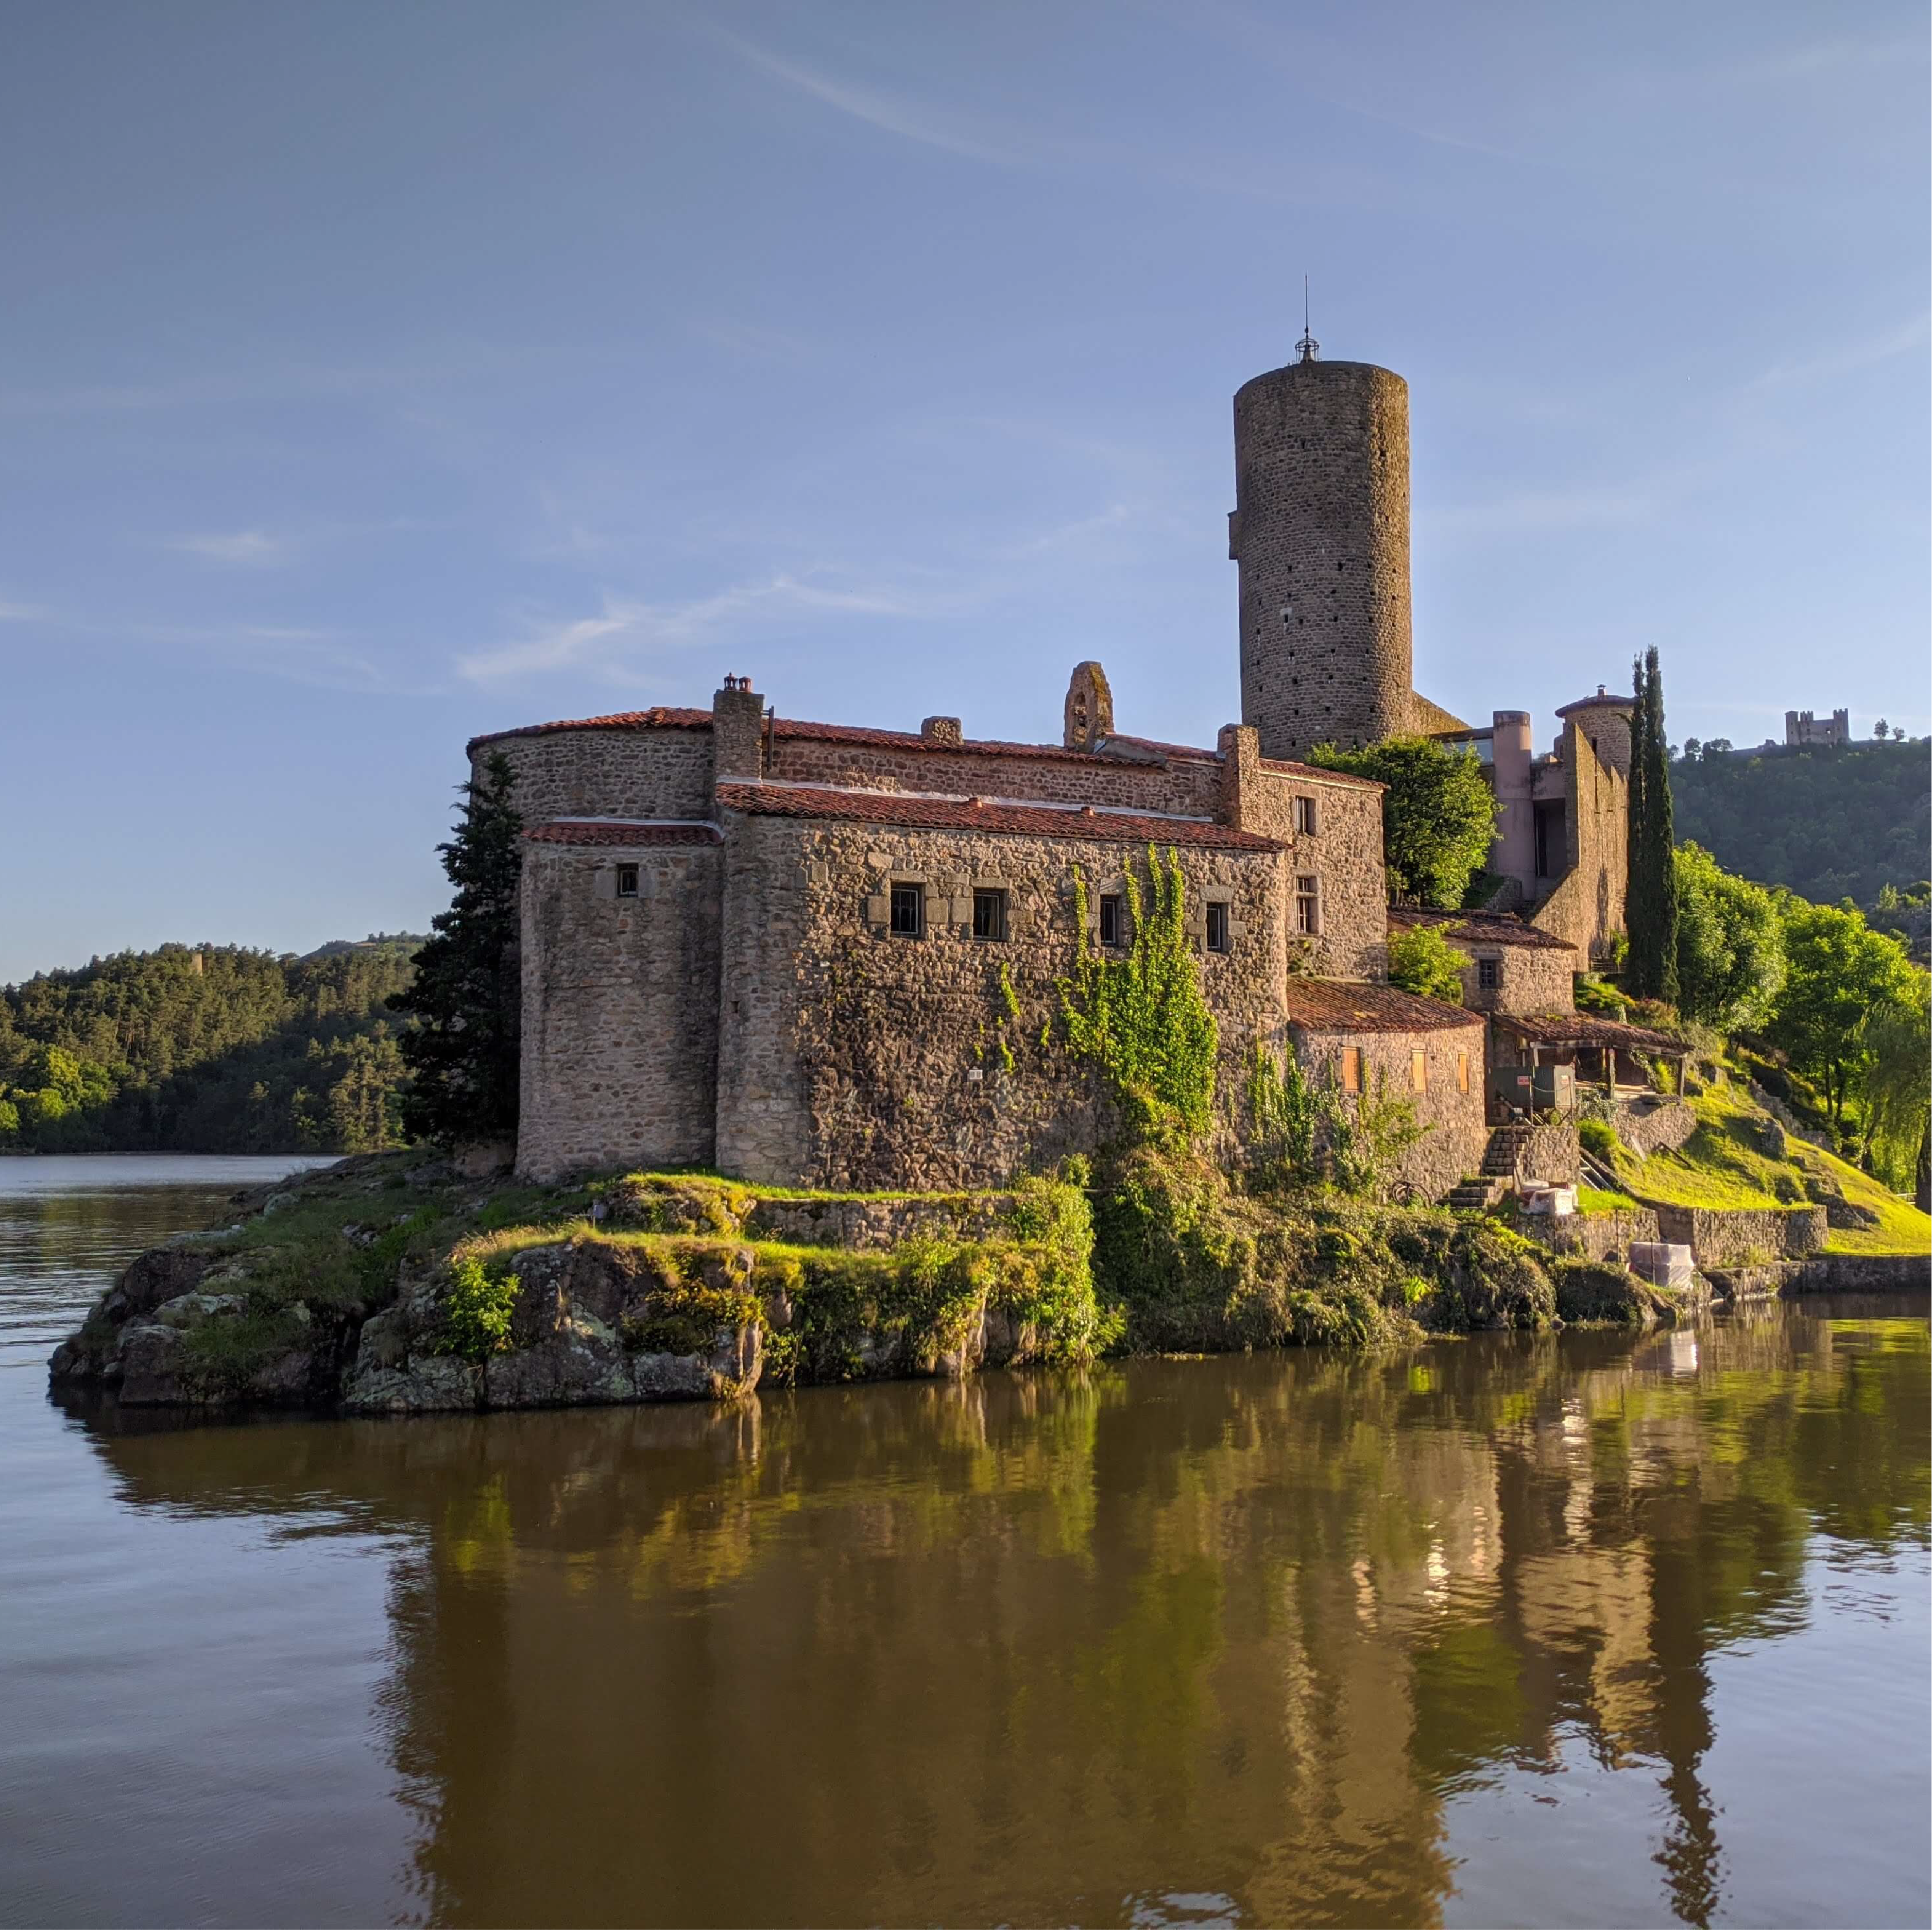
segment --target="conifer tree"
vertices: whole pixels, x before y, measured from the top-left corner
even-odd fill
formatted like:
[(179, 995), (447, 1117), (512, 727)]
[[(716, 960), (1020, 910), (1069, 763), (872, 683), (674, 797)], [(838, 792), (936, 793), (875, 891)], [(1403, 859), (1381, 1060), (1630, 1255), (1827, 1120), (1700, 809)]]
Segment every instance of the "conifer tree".
[(1653, 646), (1634, 667), (1634, 695), (1630, 782), (1626, 920), (1629, 939), (1625, 988), (1639, 998), (1676, 1001), (1678, 910), (1668, 744), (1666, 738), (1658, 652)]
[(518, 1111), (519, 993), (512, 969), (518, 935), (520, 820), (511, 801), (515, 773), (500, 752), (488, 759), (483, 781), (461, 786), (466, 806), (451, 840), (438, 847), (454, 893), (451, 907), (432, 920), (434, 934), (416, 954), (414, 983), (387, 1002), (417, 1020), (399, 1042), (412, 1077), (400, 1103), (402, 1124), (409, 1136), (451, 1143), (514, 1135)]

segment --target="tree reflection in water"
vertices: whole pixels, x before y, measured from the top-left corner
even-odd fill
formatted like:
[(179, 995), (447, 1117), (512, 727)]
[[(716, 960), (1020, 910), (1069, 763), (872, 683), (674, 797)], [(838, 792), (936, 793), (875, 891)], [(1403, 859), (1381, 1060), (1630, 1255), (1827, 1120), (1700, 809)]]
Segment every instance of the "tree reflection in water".
[[(1056, 1920), (1436, 1922), (1459, 1880), (1445, 1806), (1516, 1770), (1555, 1781), (1574, 1738), (1603, 1772), (1652, 1779), (1664, 1799), (1647, 1866), (1619, 1839), (1574, 1872), (1608, 1918), (1711, 1919), (1730, 1895), (1720, 1815), (1791, 1791), (1706, 1787), (1714, 1649), (1796, 1629), (1810, 1616), (1807, 1559), (1870, 1559), (1927, 1542), (1928, 1347), (1922, 1305), (1823, 1321), (1774, 1307), (1688, 1334), (1493, 1337), (1363, 1361), (1312, 1352), (765, 1397), (727, 1412), (695, 1408), (97, 1436), (132, 1498), (201, 1509), (314, 1511), (401, 1537), (392, 1590), (395, 1662), (380, 1715), (420, 1832), (411, 1886), (422, 1917), (446, 1922)], [(1540, 1811), (1519, 1823), (1527, 1858)]]

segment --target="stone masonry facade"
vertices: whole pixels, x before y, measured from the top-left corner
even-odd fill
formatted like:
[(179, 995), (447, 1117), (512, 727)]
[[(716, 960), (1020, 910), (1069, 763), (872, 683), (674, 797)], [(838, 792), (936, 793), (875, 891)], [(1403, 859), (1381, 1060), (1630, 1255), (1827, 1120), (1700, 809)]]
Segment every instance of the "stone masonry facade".
[(819, 723), (784, 716), (748, 679), (728, 676), (707, 708), (666, 706), (494, 733), (471, 743), (472, 775), (507, 759), (525, 830), (520, 953), (524, 1028), (518, 1170), (544, 1179), (597, 1168), (706, 1166), (755, 1181), (852, 1191), (986, 1189), (1104, 1142), (1115, 1128), (1106, 1092), (1065, 1047), (1058, 989), (1086, 948), (1129, 946), (1134, 884), (1145, 890), (1150, 854), (1178, 865), (1201, 983), (1220, 1027), (1216, 1150), (1239, 1158), (1252, 1054), (1293, 1051), (1354, 1106), (1401, 1100), (1426, 1129), (1400, 1175), (1412, 1197), (1440, 1198), (1480, 1164), (1485, 1140), (1486, 1012), (1568, 1013), (1571, 973), (1606, 948), (1622, 918), (1622, 770), (1598, 743), (1620, 719), (1613, 697), (1572, 708), (1558, 752), (1539, 764), (1528, 757), (1526, 718), (1492, 761), (1502, 813), (1498, 871), (1558, 854), (1561, 875), (1469, 920), (1448, 935), (1472, 956), (1462, 1007), (1414, 998), (1389, 986), (1381, 787), (1299, 761), (1317, 743), (1364, 744), (1405, 731), (1487, 743), (1411, 686), (1407, 387), (1367, 365), (1319, 362), (1306, 342), (1301, 362), (1248, 383), (1235, 400), (1238, 483), (1229, 548), (1240, 566), (1242, 713), (1209, 749), (1123, 734), (1100, 665), (1075, 668), (1057, 745), (969, 738), (958, 718), (928, 717), (916, 731)]

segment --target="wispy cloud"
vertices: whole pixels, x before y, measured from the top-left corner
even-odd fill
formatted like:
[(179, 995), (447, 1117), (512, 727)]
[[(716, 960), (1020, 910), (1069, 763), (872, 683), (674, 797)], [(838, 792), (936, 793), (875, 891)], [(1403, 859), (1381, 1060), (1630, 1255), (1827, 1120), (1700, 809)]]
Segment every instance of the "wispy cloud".
[(1891, 329), (1846, 344), (1816, 356), (1780, 363), (1762, 372), (1748, 386), (1761, 389), (1830, 379), (1921, 351), (1932, 338), (1932, 314), (1922, 313)]
[(292, 545), (286, 539), (273, 536), (258, 529), (224, 533), (209, 533), (178, 538), (165, 545), (169, 549), (219, 563), (260, 567), (286, 561), (292, 552)]
[(0, 600), (0, 622), (25, 622), (40, 620), (49, 614), (38, 607)]
[(1427, 523), (1431, 533), (1475, 536), (1628, 525), (1651, 521), (1664, 507), (1664, 494), (1638, 484), (1619, 486), (1530, 491), (1480, 502), (1448, 506), (1430, 511)]
[(1162, 152), (1144, 140), (1132, 143), (1050, 133), (946, 108), (932, 101), (846, 80), (816, 65), (776, 52), (706, 20), (691, 22), (694, 29), (754, 68), (839, 113), (884, 134), (966, 160), (1005, 170), (1079, 169), (1131, 174), (1210, 194), (1281, 206), (1378, 205), (1394, 199), (1395, 191), (1376, 170), (1325, 161), (1301, 166), (1289, 176), (1276, 167), (1233, 158)]
[(569, 618), (535, 620), (523, 639), (458, 659), (458, 671), (467, 679), (485, 683), (568, 668), (595, 668), (619, 679), (632, 679), (650, 669), (652, 659), (698, 647), (730, 647), (743, 643), (788, 618), (828, 614), (923, 620), (953, 613), (967, 600), (945, 591), (915, 591), (882, 587), (838, 587), (794, 575), (779, 575), (764, 581), (734, 586), (707, 596), (675, 603), (656, 604), (605, 594), (598, 614)]

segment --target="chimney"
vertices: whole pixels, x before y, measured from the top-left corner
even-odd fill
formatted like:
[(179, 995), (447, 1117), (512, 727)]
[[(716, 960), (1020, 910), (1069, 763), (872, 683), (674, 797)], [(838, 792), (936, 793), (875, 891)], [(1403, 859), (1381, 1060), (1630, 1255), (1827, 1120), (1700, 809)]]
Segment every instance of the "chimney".
[(934, 716), (926, 718), (920, 726), (920, 734), (923, 741), (928, 745), (958, 746), (963, 743), (962, 721), (956, 717)]
[(1261, 757), (1258, 729), (1251, 726), (1231, 725), (1222, 726), (1217, 737), (1217, 749), (1222, 759), (1221, 794), (1217, 816), (1221, 822), (1234, 829), (1250, 828), (1245, 821), (1248, 813), (1256, 807), (1259, 784)]
[(764, 775), (763, 740), (764, 699), (752, 689), (751, 677), (728, 674), (714, 698), (712, 713), (714, 781), (757, 780)]

